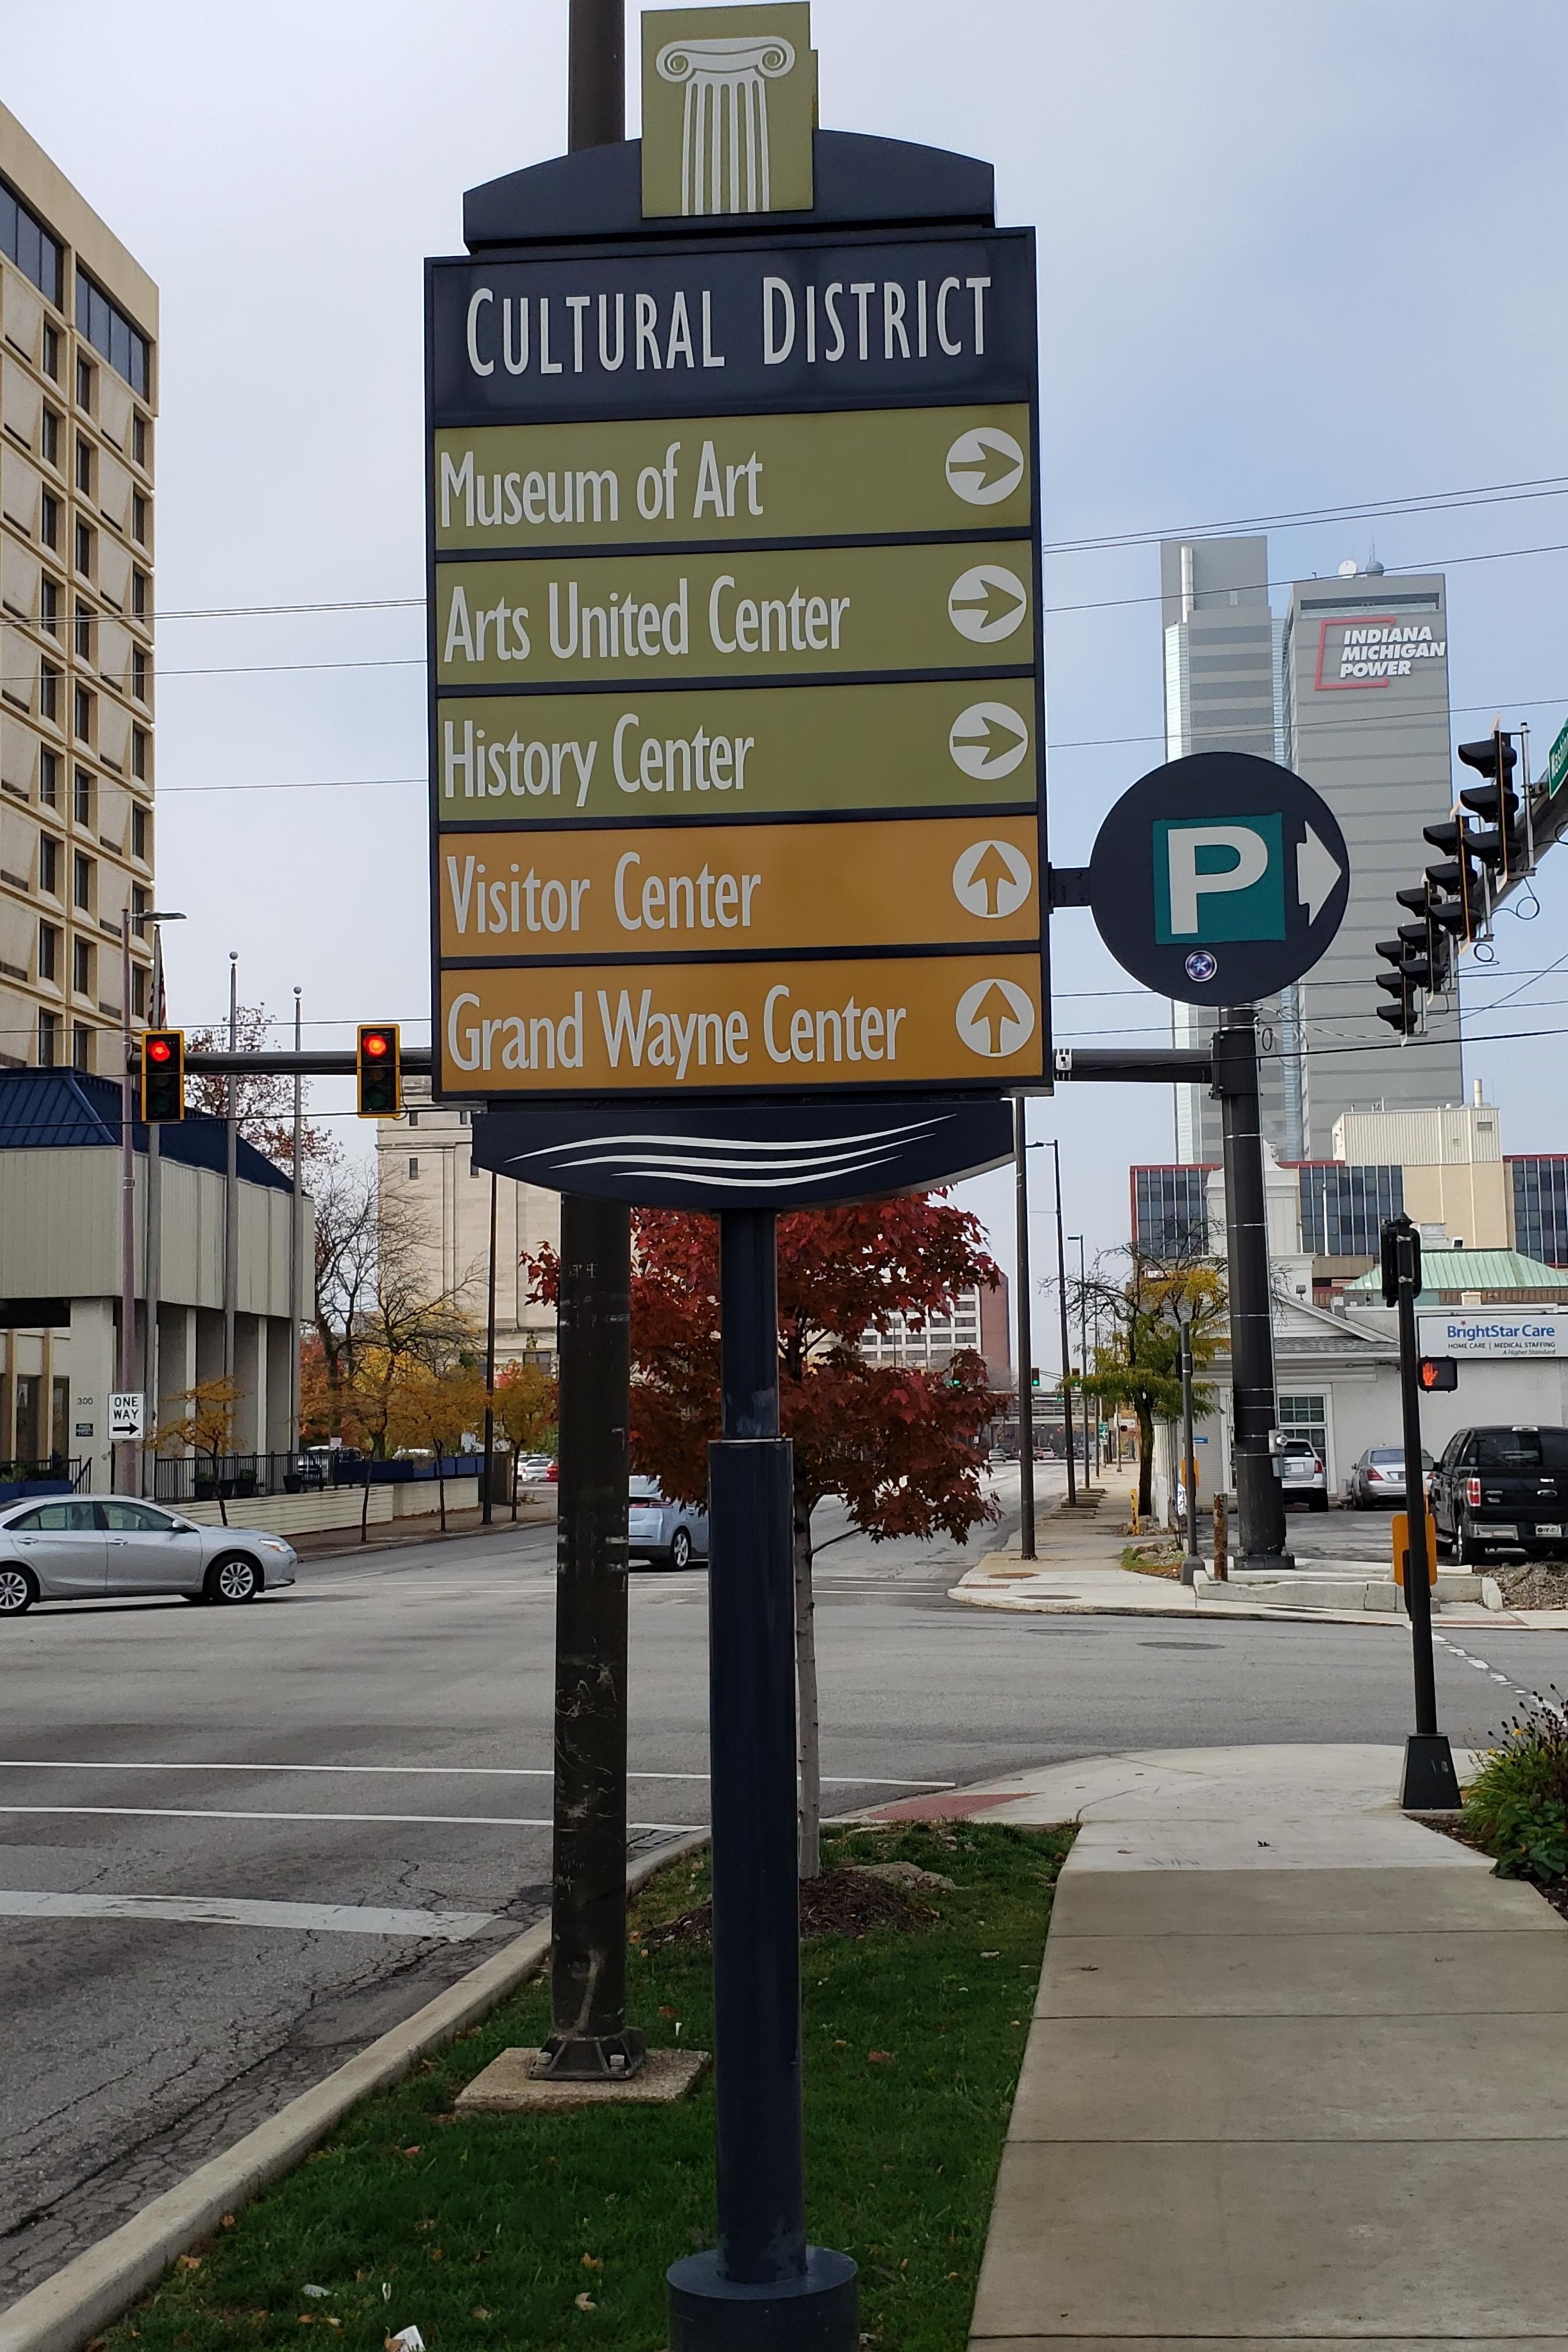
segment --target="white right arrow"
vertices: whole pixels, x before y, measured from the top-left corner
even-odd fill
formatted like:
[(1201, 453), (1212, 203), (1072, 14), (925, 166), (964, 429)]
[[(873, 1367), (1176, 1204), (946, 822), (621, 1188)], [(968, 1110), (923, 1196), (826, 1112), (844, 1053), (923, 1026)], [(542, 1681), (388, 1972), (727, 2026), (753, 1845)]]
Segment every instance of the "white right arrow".
[(1297, 847), (1297, 887), (1299, 902), (1307, 908), (1310, 925), (1315, 922), (1321, 909), (1333, 891), (1342, 873), (1339, 863), (1309, 824), (1304, 840)]

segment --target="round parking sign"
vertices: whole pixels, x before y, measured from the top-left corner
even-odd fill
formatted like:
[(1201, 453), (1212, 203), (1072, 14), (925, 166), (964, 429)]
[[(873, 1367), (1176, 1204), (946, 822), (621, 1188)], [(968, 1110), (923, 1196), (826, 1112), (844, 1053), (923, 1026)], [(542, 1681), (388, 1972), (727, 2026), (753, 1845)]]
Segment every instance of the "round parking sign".
[(1296, 774), (1273, 762), (1241, 753), (1203, 753), (1163, 764), (1141, 780), (1112, 808), (1100, 830), (1089, 866), (1089, 898), (1097, 927), (1112, 956), (1133, 976), (1168, 997), (1196, 1003), (1241, 1004), (1272, 994), (1299, 978), (1321, 958), (1340, 927), (1349, 898), (1350, 862), (1342, 834), (1326, 802)]

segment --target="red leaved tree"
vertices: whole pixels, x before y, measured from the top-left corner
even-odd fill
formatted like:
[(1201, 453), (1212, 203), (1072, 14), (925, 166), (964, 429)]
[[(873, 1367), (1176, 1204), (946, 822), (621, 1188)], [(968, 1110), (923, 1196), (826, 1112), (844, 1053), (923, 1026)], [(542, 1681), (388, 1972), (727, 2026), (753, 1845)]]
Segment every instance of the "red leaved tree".
[[(819, 1871), (820, 1782), (812, 1583), (812, 1511), (825, 1498), (841, 1497), (855, 1528), (877, 1540), (945, 1533), (959, 1540), (994, 1511), (981, 1485), (986, 1455), (980, 1434), (997, 1406), (981, 1357), (964, 1350), (939, 1369), (870, 1365), (856, 1345), (868, 1328), (886, 1334), (899, 1316), (913, 1328), (951, 1309), (959, 1292), (999, 1283), (977, 1220), (937, 1196), (782, 1216), (777, 1226), (782, 1431), (793, 1442), (795, 1627), (800, 1729), (802, 1875)], [(720, 1434), (719, 1230), (712, 1217), (646, 1210), (634, 1217), (632, 1456), (637, 1469), (655, 1475), (670, 1497), (697, 1505), (706, 1500), (708, 1443)], [(557, 1264), (548, 1252), (532, 1263), (540, 1296), (553, 1298)]]

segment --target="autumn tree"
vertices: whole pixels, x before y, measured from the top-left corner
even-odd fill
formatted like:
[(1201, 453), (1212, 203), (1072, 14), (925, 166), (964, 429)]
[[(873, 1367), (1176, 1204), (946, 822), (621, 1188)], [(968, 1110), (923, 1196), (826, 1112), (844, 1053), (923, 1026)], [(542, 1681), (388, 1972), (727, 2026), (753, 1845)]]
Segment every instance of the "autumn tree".
[[(279, 1167), (288, 1168), (292, 1160), (294, 1078), (282, 1073), (247, 1072), (233, 1079), (237, 1132)], [(189, 1112), (224, 1118), (229, 1117), (229, 1077), (219, 1073), (190, 1073), (185, 1079), (185, 1098)], [(241, 1053), (258, 1053), (277, 1042), (271, 1034), (277, 1024), (262, 1004), (237, 1007), (235, 1027), (236, 1045)], [(342, 1157), (330, 1133), (310, 1124), (307, 1089), (301, 1142), (301, 1162), (309, 1176)], [(226, 1022), (187, 1033), (186, 1052), (193, 1054), (229, 1051), (229, 1024)]]
[[(1132, 1250), (1108, 1254), (1082, 1283), (1069, 1285), (1069, 1313), (1085, 1317), (1110, 1333), (1109, 1343), (1096, 1348), (1093, 1370), (1086, 1367), (1080, 1387), (1105, 1405), (1131, 1410), (1138, 1423), (1139, 1448), (1137, 1516), (1141, 1519), (1152, 1515), (1155, 1421), (1176, 1422), (1183, 1411), (1177, 1300), (1191, 1302), (1194, 1367), (1212, 1362), (1226, 1312), (1226, 1295), (1223, 1273), (1212, 1259), (1190, 1255), (1157, 1260)], [(1211, 1408), (1215, 1392), (1208, 1383), (1194, 1382), (1194, 1403), (1200, 1412)]]
[(235, 1417), (239, 1399), (239, 1382), (228, 1375), (195, 1384), (173, 1401), (184, 1410), (159, 1419), (151, 1440), (153, 1450), (159, 1453), (182, 1444), (206, 1463), (223, 1525), (227, 1525), (221, 1472), (222, 1459), (232, 1451)]
[[(981, 1433), (997, 1406), (981, 1357), (963, 1350), (939, 1370), (869, 1364), (856, 1344), (868, 1329), (886, 1335), (899, 1318), (914, 1329), (952, 1308), (958, 1293), (999, 1283), (977, 1220), (937, 1196), (781, 1216), (777, 1226), (781, 1432), (793, 1442), (795, 1627), (800, 1736), (802, 1875), (819, 1871), (820, 1776), (812, 1580), (812, 1512), (829, 1496), (843, 1500), (854, 1527), (877, 1540), (945, 1533), (959, 1541), (994, 1512), (981, 1482), (987, 1457)], [(707, 1444), (720, 1434), (720, 1318), (718, 1225), (712, 1217), (646, 1210), (634, 1215), (632, 1460), (674, 1499), (699, 1506), (707, 1498)], [(538, 1296), (553, 1298), (556, 1261), (546, 1252), (536, 1263)]]

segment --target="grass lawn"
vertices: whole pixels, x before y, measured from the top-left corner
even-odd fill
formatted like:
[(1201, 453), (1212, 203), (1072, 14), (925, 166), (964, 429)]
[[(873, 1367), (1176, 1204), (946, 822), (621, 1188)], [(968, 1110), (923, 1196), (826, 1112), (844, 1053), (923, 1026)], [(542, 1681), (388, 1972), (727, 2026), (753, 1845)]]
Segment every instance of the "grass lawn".
[[(664, 2269), (672, 2259), (714, 2242), (711, 2083), (675, 2108), (600, 2109), (552, 2117), (453, 2116), (454, 2094), (503, 2047), (538, 2043), (549, 2021), (543, 1984), (528, 1986), (486, 2022), (395, 2088), (366, 2102), (323, 2147), (173, 2270), (143, 2303), (95, 2343), (166, 2352), (172, 2347), (342, 2346), (363, 2352), (412, 2322), (432, 2352), (552, 2352), (556, 2347), (657, 2352), (667, 2344)], [(829, 1833), (825, 1862), (906, 1860), (954, 1880), (954, 1891), (915, 1891), (937, 1914), (927, 1927), (811, 1938), (804, 1947), (808, 2215), (814, 2239), (851, 2252), (861, 2267), (862, 2329), (888, 2352), (963, 2352), (999, 2159), (1037, 1978), (1053, 1885), (1072, 1834), (963, 1822)], [(683, 1944), (641, 1951), (641, 1938), (706, 1895), (706, 1860), (675, 1864), (645, 1889), (634, 1910), (628, 2017), (654, 2044), (712, 2046), (709, 1953)]]

